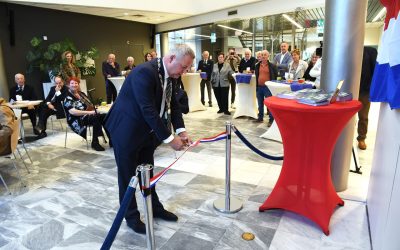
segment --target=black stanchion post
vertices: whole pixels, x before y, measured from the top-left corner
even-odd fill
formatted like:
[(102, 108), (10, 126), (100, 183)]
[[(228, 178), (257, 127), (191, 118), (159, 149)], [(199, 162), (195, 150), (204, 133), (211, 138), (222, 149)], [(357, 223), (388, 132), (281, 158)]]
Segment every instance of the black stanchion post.
[(155, 244), (154, 232), (153, 223), (153, 215), (151, 195), (150, 182), (150, 170), (152, 169), (152, 165), (147, 164), (143, 164), (138, 166), (137, 171), (140, 172), (141, 176), (141, 185), (143, 188), (143, 199), (145, 215), (146, 235), (147, 249), (152, 250), (156, 249)]
[(226, 121), (226, 131), (227, 135), (226, 142), (226, 168), (225, 191), (225, 198), (221, 198), (214, 201), (214, 208), (219, 211), (225, 213), (235, 213), (241, 210), (242, 208), (242, 201), (239, 200), (235, 198), (231, 197), (230, 192), (231, 170), (231, 133), (232, 125), (230, 121)]

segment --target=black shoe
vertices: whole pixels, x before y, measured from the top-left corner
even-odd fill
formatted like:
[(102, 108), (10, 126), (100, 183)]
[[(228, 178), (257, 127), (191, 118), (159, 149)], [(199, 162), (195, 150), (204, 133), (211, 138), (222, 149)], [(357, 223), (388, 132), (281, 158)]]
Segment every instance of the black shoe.
[(219, 110), (218, 109), (217, 113), (223, 113), (225, 111)]
[(41, 139), (47, 137), (47, 133), (44, 131), (40, 132), (40, 134), (38, 135), (38, 139)]
[(92, 142), (91, 146), (93, 150), (94, 149), (96, 151), (105, 151), (105, 149), (97, 142)]
[(212, 107), (212, 103), (209, 103), (209, 107)]
[(146, 234), (146, 230), (145, 225), (141, 220), (139, 220), (134, 222), (130, 221), (127, 221), (127, 226), (131, 228), (134, 231), (139, 234)]
[(175, 214), (164, 209), (164, 210), (159, 211), (155, 212), (154, 213), (153, 217), (156, 218), (160, 218), (167, 221), (174, 221), (174, 222), (178, 220), (178, 218)]
[(224, 114), (227, 115), (231, 115), (231, 112), (227, 111), (225, 111)]
[(35, 135), (39, 135), (40, 133), (40, 131), (35, 127), (33, 130), (33, 132)]
[(272, 122), (269, 121), (267, 125), (267, 127), (271, 127), (272, 126)]
[(204, 105), (205, 105), (205, 102), (203, 101), (200, 102)]

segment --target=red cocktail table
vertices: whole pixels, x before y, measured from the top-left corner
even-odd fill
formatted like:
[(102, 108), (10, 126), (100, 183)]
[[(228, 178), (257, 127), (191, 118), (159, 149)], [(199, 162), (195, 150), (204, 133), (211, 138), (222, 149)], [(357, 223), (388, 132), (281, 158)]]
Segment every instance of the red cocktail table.
[(293, 100), (282, 99), (274, 96), (265, 99), (264, 103), (271, 111), (279, 128), (283, 140), (284, 154), (283, 166), (277, 182), (273, 190), (259, 210), (263, 211), (269, 209), (285, 209), (303, 215), (318, 224), (326, 235), (329, 235), (329, 222), (336, 205), (344, 206), (344, 202), (337, 194), (332, 183), (330, 168), (331, 158), (336, 141), (341, 131), (354, 114), (361, 108), (361, 103), (357, 101), (341, 102), (317, 107), (300, 104)]

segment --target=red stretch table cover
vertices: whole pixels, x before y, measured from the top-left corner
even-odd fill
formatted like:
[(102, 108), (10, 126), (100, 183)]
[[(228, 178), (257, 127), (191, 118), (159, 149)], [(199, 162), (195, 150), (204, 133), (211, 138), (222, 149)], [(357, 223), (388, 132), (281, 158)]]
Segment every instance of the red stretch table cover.
[(341, 131), (354, 114), (361, 108), (361, 103), (357, 101), (341, 102), (317, 107), (300, 104), (293, 100), (281, 99), (274, 96), (265, 99), (264, 103), (271, 111), (279, 128), (282, 137), (284, 149), (284, 157), (283, 166), (277, 182), (273, 190), (259, 210), (260, 211), (278, 208), (288, 210), (303, 215), (318, 224), (327, 236), (329, 232), (329, 222), (336, 205), (344, 205), (344, 201), (336, 194), (331, 178), (330, 165), (332, 153), (337, 139)]

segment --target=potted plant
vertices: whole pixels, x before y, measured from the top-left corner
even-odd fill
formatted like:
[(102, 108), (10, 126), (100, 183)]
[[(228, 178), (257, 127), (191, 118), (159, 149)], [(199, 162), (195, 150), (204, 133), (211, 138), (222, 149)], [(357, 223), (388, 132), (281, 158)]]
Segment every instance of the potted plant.
[(96, 74), (96, 70), (95, 66), (94, 59), (98, 58), (98, 51), (95, 47), (91, 47), (88, 51), (79, 51), (76, 47), (72, 41), (67, 38), (61, 41), (52, 43), (47, 45), (45, 43), (42, 39), (34, 36), (30, 42), (32, 49), (27, 53), (26, 58), (28, 62), (28, 66), (27, 73), (31, 73), (37, 69), (49, 75), (51, 81), (53, 81), (54, 77), (58, 75), (60, 71), (60, 67), (63, 63), (62, 54), (67, 50), (71, 52), (76, 55), (76, 66), (79, 67), (83, 76), (88, 75), (93, 76)]

